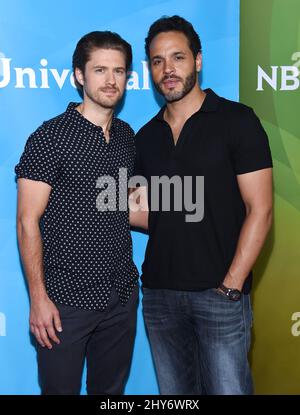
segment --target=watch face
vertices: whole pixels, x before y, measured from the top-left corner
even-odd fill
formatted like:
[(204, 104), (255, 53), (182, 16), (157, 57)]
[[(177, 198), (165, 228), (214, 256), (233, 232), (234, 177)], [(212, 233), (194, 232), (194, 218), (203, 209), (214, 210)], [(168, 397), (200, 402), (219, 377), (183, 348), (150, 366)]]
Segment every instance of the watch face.
[(240, 300), (241, 296), (241, 292), (238, 290), (232, 290), (231, 292), (230, 290), (229, 297), (230, 299), (234, 301), (236, 301)]

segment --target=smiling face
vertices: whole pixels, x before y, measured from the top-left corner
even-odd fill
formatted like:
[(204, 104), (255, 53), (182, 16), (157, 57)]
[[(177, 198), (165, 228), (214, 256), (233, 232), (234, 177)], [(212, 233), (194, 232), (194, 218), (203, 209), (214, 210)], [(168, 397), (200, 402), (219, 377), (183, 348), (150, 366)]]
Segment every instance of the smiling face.
[(187, 37), (182, 33), (175, 31), (169, 32), (163, 32), (154, 37), (150, 45), (149, 52), (150, 56), (150, 65), (153, 81), (159, 93), (163, 95), (168, 102), (178, 101), (188, 94), (194, 88), (198, 86), (198, 73), (201, 68), (201, 55), (199, 52), (195, 59), (189, 46)]
[(86, 64), (84, 73), (78, 68), (75, 69), (75, 75), (78, 82), (82, 85), (84, 97), (85, 100), (90, 100), (94, 103), (104, 108), (114, 108), (123, 96), (126, 84), (126, 63), (124, 54), (120, 50), (98, 48), (91, 52), (90, 57)]

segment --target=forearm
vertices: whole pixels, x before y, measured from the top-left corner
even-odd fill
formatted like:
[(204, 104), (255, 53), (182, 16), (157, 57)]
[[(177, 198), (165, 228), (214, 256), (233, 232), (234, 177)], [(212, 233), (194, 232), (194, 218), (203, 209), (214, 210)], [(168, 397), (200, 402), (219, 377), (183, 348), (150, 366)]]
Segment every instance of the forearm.
[(247, 216), (242, 227), (239, 238), (235, 254), (233, 260), (224, 280), (224, 285), (230, 287), (236, 288), (241, 290), (243, 286), (244, 282), (256, 261), (257, 258), (262, 248), (267, 235), (272, 223), (272, 212), (269, 210), (263, 213), (261, 212), (250, 212)]
[(28, 283), (31, 300), (40, 299), (47, 297), (44, 280), (43, 261), (43, 248), (41, 236), (38, 222), (31, 220), (27, 220), (20, 218), (17, 222), (19, 247), (23, 265)]
[(147, 189), (143, 187), (138, 187), (140, 188), (130, 189), (129, 194), (128, 202), (129, 210), (129, 221), (131, 226), (141, 228), (148, 230), (148, 222), (149, 212), (147, 196)]

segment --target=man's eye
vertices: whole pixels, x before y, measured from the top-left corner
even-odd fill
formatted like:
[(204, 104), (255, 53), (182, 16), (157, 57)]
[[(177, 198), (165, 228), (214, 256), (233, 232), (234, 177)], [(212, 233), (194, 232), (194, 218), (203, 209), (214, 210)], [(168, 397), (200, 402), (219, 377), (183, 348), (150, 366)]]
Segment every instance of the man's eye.
[(103, 72), (103, 68), (98, 68), (97, 67), (96, 72), (98, 72), (102, 73)]
[(182, 56), (176, 56), (175, 59), (177, 60), (181, 60), (185, 58)]
[(154, 62), (153, 60), (153, 65), (156, 66), (160, 64), (162, 62), (159, 60), (155, 60)]

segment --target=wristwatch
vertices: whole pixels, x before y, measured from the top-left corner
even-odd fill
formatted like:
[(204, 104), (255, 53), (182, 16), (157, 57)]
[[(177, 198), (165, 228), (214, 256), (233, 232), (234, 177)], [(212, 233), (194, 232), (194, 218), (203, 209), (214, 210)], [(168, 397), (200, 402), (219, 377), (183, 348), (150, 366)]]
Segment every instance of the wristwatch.
[(226, 287), (225, 285), (221, 284), (218, 288), (232, 301), (239, 301), (240, 299), (242, 294), (240, 290)]

